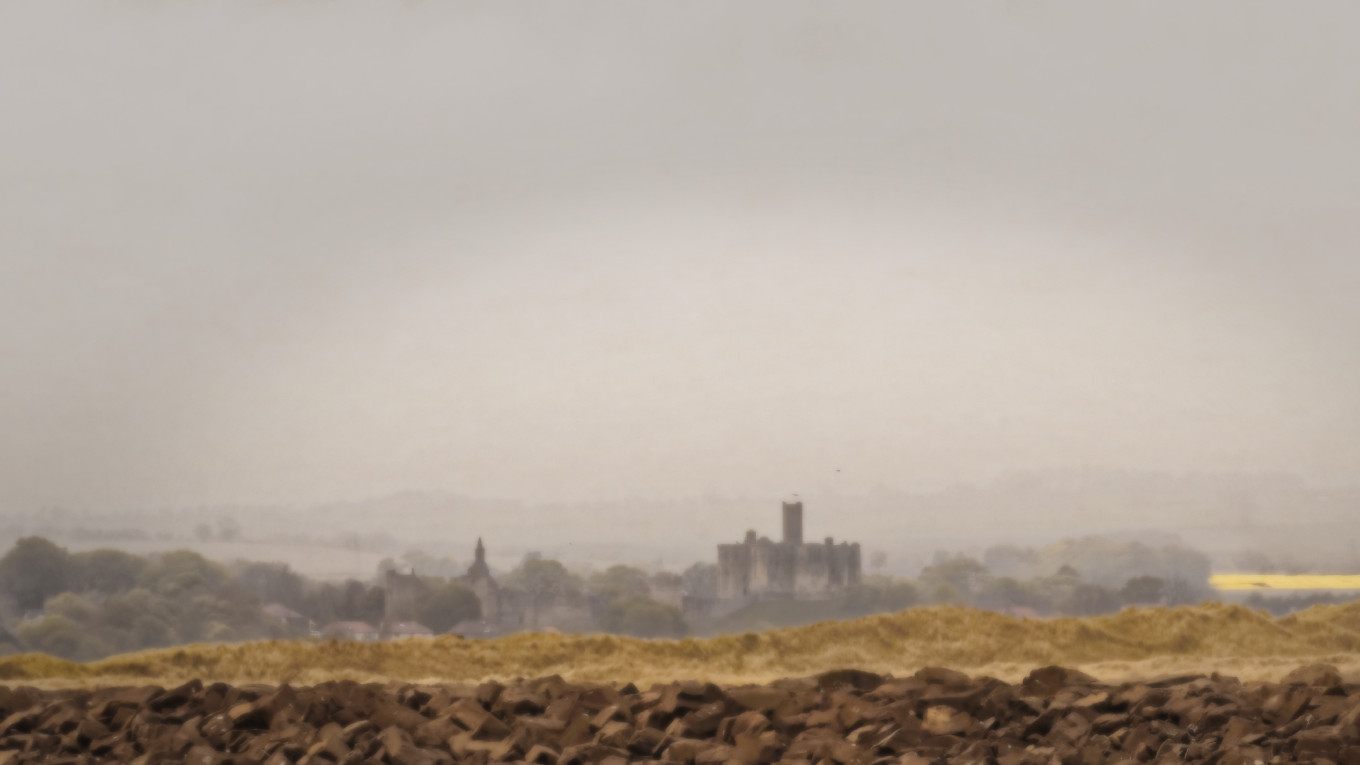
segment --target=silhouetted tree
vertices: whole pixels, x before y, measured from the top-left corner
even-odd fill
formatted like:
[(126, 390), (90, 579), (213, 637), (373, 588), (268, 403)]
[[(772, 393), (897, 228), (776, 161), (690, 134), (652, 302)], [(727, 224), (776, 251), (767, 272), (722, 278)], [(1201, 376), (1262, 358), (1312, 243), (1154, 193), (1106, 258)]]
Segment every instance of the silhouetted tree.
[(304, 603), (305, 580), (284, 563), (247, 563), (239, 565), (235, 572), (237, 582), (257, 596), (263, 602), (277, 602), (296, 609)]
[(676, 588), (683, 590), (684, 586), (684, 579), (682, 575), (671, 572), (662, 571), (654, 574), (650, 577), (650, 585), (669, 589)]
[(44, 610), (47, 615), (55, 615), (64, 617), (84, 627), (89, 627), (93, 625), (98, 615), (99, 609), (88, 599), (72, 592), (65, 592), (51, 598), (46, 602)]
[(1033, 549), (1023, 548), (1013, 545), (999, 545), (987, 549), (984, 553), (982, 562), (990, 571), (999, 576), (1024, 578), (1031, 576), (1037, 557)]
[(964, 600), (970, 599), (981, 587), (990, 576), (988, 569), (975, 559), (960, 556), (955, 558), (941, 560), (923, 569), (920, 578), (922, 584), (932, 589), (937, 589), (943, 585), (949, 585)]
[(224, 566), (207, 559), (197, 552), (186, 550), (178, 550), (160, 554), (145, 571), (140, 581), (154, 591), (170, 595), (208, 589), (214, 589), (222, 584), (229, 576)]
[(1127, 604), (1154, 604), (1161, 603), (1165, 596), (1165, 583), (1161, 578), (1150, 576), (1141, 576), (1129, 579), (1120, 590), (1119, 594), (1122, 601)]
[(417, 601), (415, 607), (417, 620), (437, 634), (445, 633), (455, 625), (467, 619), (475, 619), (481, 617), (481, 607), (476, 595), (468, 588), (458, 584), (443, 582), (429, 586)]
[(717, 597), (718, 577), (718, 568), (716, 564), (699, 562), (692, 565), (683, 572), (685, 594), (695, 597), (708, 598)]
[(72, 566), (69, 553), (43, 537), (27, 537), (17, 541), (15, 545), (0, 561), (0, 583), (15, 599), (18, 606), (23, 609), (40, 609), (47, 599), (68, 589)]
[(587, 580), (591, 594), (610, 600), (623, 597), (647, 597), (650, 591), (648, 574), (640, 569), (624, 565), (614, 565), (605, 571), (594, 574)]
[(986, 583), (977, 594), (975, 601), (979, 607), (998, 610), (1020, 607), (1042, 609), (1048, 606), (1047, 600), (1038, 586), (1032, 583), (1023, 582), (1008, 576), (994, 579)]
[(340, 620), (362, 621), (375, 625), (382, 621), (385, 610), (385, 592), (382, 587), (370, 586), (355, 580), (349, 580), (345, 582), (342, 600), (336, 604), (334, 618)]
[(1205, 594), (1204, 585), (1196, 585), (1180, 577), (1170, 578), (1165, 583), (1166, 605), (1187, 605), (1200, 602)]
[(101, 657), (110, 652), (110, 647), (84, 626), (64, 616), (52, 614), (35, 621), (21, 624), (14, 633), (28, 648), (55, 656), (77, 660), (87, 660)]
[(1118, 610), (1121, 605), (1119, 594), (1115, 591), (1097, 584), (1085, 583), (1076, 586), (1069, 597), (1063, 604), (1063, 611), (1069, 614), (1083, 616), (1110, 613)]
[(531, 557), (527, 555), (522, 565), (505, 577), (505, 584), (509, 587), (518, 589), (524, 592), (529, 601), (531, 625), (536, 626), (543, 610), (557, 603), (570, 603), (579, 602), (582, 596), (582, 585), (579, 578), (571, 573), (559, 562), (555, 560)]
[(625, 596), (611, 601), (602, 616), (601, 626), (608, 631), (646, 638), (667, 637), (679, 637), (685, 635), (686, 627), (682, 614), (673, 607), (665, 605), (646, 597), (636, 596)]
[(91, 551), (76, 553), (71, 556), (71, 585), (73, 590), (81, 592), (94, 591), (105, 593), (122, 592), (136, 587), (150, 564), (144, 557), (113, 549), (99, 549)]
[(915, 586), (908, 581), (881, 577), (867, 577), (858, 584), (848, 587), (839, 597), (838, 612), (847, 617), (855, 617), (869, 614), (902, 610), (917, 604), (920, 597)]

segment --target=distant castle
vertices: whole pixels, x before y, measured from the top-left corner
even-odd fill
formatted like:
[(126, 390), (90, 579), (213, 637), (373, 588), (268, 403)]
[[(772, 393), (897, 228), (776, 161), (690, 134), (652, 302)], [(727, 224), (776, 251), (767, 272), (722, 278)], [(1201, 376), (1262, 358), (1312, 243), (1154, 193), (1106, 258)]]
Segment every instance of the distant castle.
[[(821, 543), (804, 543), (802, 501), (783, 502), (783, 539), (777, 542), (749, 530), (741, 543), (719, 545), (716, 595), (686, 595), (680, 576), (654, 577), (648, 594), (657, 601), (681, 608), (686, 618), (697, 624), (714, 620), (753, 602), (765, 600), (828, 600), (861, 580), (861, 555), (859, 543), (836, 542), (829, 536)], [(452, 580), (474, 592), (481, 606), (481, 616), (455, 625), (451, 632), (467, 636), (486, 637), (529, 629), (588, 630), (597, 616), (589, 605), (553, 593), (536, 602), (526, 591), (496, 582), (486, 561), (486, 549), (480, 537), (475, 546), (475, 559), (465, 574)], [(416, 621), (417, 604), (427, 592), (427, 585), (416, 574), (388, 570), (385, 577), (385, 617), (379, 628), (368, 628), (374, 637), (396, 637), (430, 633)]]
[(754, 530), (747, 531), (744, 542), (718, 545), (718, 599), (729, 603), (768, 599), (828, 599), (844, 588), (859, 583), (861, 576), (861, 556), (859, 543), (835, 543), (832, 537), (826, 537), (823, 543), (803, 543), (803, 506), (801, 501), (783, 502), (783, 540), (778, 542), (757, 535)]

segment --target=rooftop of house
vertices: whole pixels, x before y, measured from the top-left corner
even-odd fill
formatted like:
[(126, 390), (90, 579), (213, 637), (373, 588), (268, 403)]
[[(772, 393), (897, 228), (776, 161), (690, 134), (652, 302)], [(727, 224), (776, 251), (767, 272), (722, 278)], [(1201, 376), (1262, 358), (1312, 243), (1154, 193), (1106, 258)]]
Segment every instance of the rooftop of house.
[(272, 618), (283, 619), (304, 619), (303, 615), (277, 602), (264, 605), (261, 609), (262, 613)]
[(378, 630), (370, 624), (360, 621), (338, 621), (327, 624), (322, 630), (323, 633), (332, 634), (377, 634)]
[(432, 630), (424, 625), (413, 621), (402, 621), (385, 625), (384, 630), (385, 634), (396, 636), (431, 636), (434, 634)]

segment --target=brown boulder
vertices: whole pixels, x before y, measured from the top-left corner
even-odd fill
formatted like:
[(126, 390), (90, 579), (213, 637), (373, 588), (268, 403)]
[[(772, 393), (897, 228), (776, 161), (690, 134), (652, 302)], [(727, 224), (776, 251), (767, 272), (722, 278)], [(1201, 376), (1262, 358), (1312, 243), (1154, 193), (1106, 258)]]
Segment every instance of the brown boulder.
[(1282, 682), (1286, 684), (1297, 684), (1311, 686), (1328, 687), (1339, 686), (1343, 683), (1340, 673), (1336, 667), (1330, 664), (1322, 663), (1314, 663), (1297, 668), (1286, 675)]
[(654, 756), (661, 751), (666, 740), (665, 733), (653, 728), (638, 728), (632, 733), (625, 746), (628, 751), (640, 755)]
[(1293, 753), (1296, 761), (1305, 762), (1320, 758), (1325, 758), (1334, 761), (1338, 759), (1342, 746), (1347, 742), (1339, 727), (1334, 725), (1305, 729), (1293, 736)]
[(617, 749), (626, 748), (634, 734), (634, 729), (630, 724), (620, 721), (610, 721), (595, 734), (594, 743)]
[(746, 710), (759, 712), (768, 714), (773, 712), (791, 698), (790, 692), (766, 686), (746, 686), (727, 690), (727, 694), (737, 705)]
[(971, 684), (971, 678), (964, 673), (958, 671), (940, 667), (926, 667), (919, 670), (914, 674), (915, 678), (931, 685), (964, 686)]
[(1046, 697), (1054, 695), (1058, 691), (1071, 686), (1092, 686), (1097, 684), (1096, 679), (1085, 673), (1073, 669), (1056, 666), (1048, 666), (1033, 670), (1021, 683), (1021, 687), (1025, 693)]
[(1267, 722), (1273, 725), (1281, 725), (1289, 722), (1298, 717), (1308, 704), (1311, 698), (1311, 693), (1306, 686), (1296, 685), (1286, 685), (1280, 687), (1276, 692), (1266, 699), (1261, 708), (1262, 717)]
[[(436, 747), (442, 745), (451, 737), (464, 730), (449, 716), (443, 716), (432, 720), (427, 720), (416, 726), (412, 733), (412, 737), (416, 744), (422, 747)], [(359, 725), (369, 721), (362, 721), (352, 725)]]
[[(482, 740), (491, 740), (504, 738), (510, 732), (508, 726), (483, 708), (481, 704), (471, 699), (460, 699), (446, 709), (444, 715), (455, 721), (458, 725), (472, 733), (473, 737)], [(422, 717), (417, 726), (425, 721)]]
[(926, 709), (923, 718), (923, 729), (930, 733), (937, 735), (959, 735), (968, 730), (974, 723), (972, 716), (966, 713), (947, 706), (933, 706)]
[(525, 761), (534, 765), (555, 765), (560, 757), (560, 752), (544, 745), (538, 744), (530, 748), (524, 757)]
[(706, 738), (713, 736), (717, 731), (721, 722), (728, 714), (727, 706), (724, 701), (718, 700), (704, 705), (690, 713), (682, 718), (685, 734), (691, 737)]
[(501, 715), (529, 715), (541, 713), (549, 705), (549, 700), (546, 694), (523, 685), (513, 685), (503, 689), (492, 706)]
[(856, 669), (840, 669), (822, 673), (816, 677), (818, 687), (825, 691), (843, 687), (848, 687), (863, 692), (872, 691), (883, 682), (883, 678), (878, 674)]
[(783, 749), (779, 736), (774, 731), (768, 730), (757, 735), (750, 733), (737, 736), (731, 759), (735, 763), (742, 765), (771, 765), (779, 760)]
[(603, 765), (610, 760), (621, 759), (626, 763), (627, 759), (627, 752), (621, 749), (595, 744), (585, 744), (577, 746), (569, 747), (562, 752), (557, 761), (557, 765)]

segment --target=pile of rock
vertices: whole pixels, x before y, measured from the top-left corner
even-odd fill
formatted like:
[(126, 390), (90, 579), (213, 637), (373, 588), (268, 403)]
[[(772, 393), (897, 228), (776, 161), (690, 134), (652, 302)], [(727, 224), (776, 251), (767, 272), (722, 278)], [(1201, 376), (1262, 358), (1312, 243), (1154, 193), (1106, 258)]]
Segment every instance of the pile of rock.
[(1035, 671), (1017, 685), (932, 667), (900, 679), (850, 669), (763, 685), (724, 688), (704, 682), (678, 682), (647, 689), (574, 684), (552, 677), (503, 685), (453, 686), (384, 685), (337, 682), (308, 687), (203, 685), (198, 680), (170, 690), (158, 687), (47, 691), (0, 687), (0, 763), (185, 762), (201, 765), (382, 762), (396, 764), (528, 762), (537, 765), (623, 765), (630, 762), (849, 765), (959, 763), (1095, 765), (1112, 762), (1321, 763), (1360, 765), (1360, 686), (1344, 684), (1334, 669), (1320, 665), (1302, 669), (1278, 684), (1243, 684), (1225, 676), (1185, 676), (1108, 687), (1079, 672), (1054, 666)]

